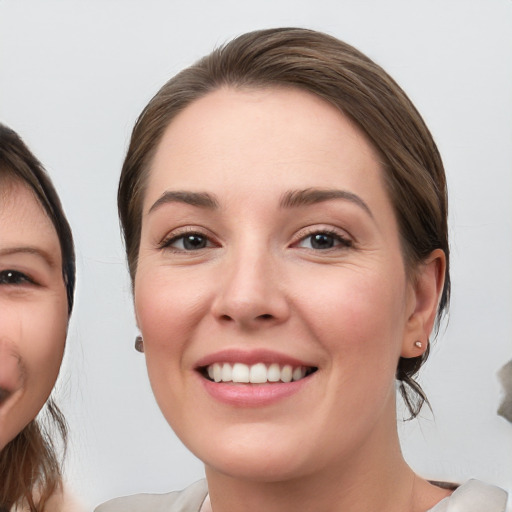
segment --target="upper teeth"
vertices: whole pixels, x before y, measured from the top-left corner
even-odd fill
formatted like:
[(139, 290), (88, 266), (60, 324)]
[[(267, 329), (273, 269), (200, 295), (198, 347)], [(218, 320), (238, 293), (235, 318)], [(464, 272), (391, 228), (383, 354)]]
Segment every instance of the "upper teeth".
[(241, 363), (215, 363), (207, 367), (207, 372), (209, 377), (216, 382), (250, 383), (257, 384), (269, 382), (288, 382), (300, 380), (306, 376), (307, 369), (301, 366), (295, 368), (290, 365), (281, 366), (276, 363), (271, 364), (267, 367), (264, 363), (259, 363), (252, 365), (248, 365)]

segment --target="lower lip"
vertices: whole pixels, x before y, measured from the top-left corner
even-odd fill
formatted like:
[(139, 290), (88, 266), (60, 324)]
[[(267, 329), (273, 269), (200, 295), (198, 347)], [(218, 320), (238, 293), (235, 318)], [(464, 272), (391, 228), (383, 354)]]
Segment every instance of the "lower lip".
[(260, 407), (270, 405), (293, 395), (301, 391), (311, 379), (312, 375), (297, 381), (293, 381), (289, 383), (248, 384), (215, 382), (211, 381), (200, 375), (199, 376), (206, 391), (215, 399), (226, 404), (238, 407)]

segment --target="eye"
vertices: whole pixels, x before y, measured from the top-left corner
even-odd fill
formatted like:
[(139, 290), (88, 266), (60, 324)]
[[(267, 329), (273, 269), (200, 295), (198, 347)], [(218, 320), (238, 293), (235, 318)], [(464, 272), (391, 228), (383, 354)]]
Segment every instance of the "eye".
[(170, 248), (179, 251), (196, 251), (213, 246), (212, 242), (205, 235), (200, 233), (191, 232), (174, 236), (166, 240), (161, 244), (161, 248)]
[(6, 270), (0, 271), (0, 285), (15, 285), (30, 284), (34, 284), (34, 281), (24, 273), (14, 270)]
[(317, 250), (326, 250), (338, 247), (352, 247), (352, 242), (336, 233), (327, 231), (317, 231), (319, 232), (312, 233), (301, 239), (297, 245), (299, 247)]

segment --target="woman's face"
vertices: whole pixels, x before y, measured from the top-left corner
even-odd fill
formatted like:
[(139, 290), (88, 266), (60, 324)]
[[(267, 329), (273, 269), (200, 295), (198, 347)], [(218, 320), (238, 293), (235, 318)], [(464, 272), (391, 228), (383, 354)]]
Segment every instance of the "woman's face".
[(53, 225), (32, 193), (20, 183), (2, 182), (0, 193), (0, 450), (20, 432), (37, 414), (47, 399), (56, 380), (63, 354), (68, 319), (66, 291), (62, 275), (62, 261), (59, 241)]
[(181, 439), (214, 472), (263, 480), (285, 479), (330, 467), (365, 453), (380, 453), (395, 428), (395, 372), (400, 354), (412, 356), (409, 349), (424, 331), (413, 322), (418, 302), (415, 288), (406, 278), (396, 220), (385, 188), (379, 156), (358, 129), (336, 109), (313, 95), (295, 89), (245, 90), (218, 89), (192, 104), (175, 118), (166, 131), (152, 163), (144, 202), (140, 251), (135, 283), (136, 316), (142, 333), (151, 385), (163, 414)]

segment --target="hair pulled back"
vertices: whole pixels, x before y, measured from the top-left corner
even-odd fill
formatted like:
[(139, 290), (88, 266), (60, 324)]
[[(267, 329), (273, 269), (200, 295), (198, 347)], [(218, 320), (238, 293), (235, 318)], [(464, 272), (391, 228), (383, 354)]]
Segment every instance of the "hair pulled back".
[[(141, 231), (142, 207), (146, 184), (153, 157), (165, 130), (175, 116), (197, 99), (221, 87), (244, 88), (295, 87), (321, 97), (357, 123), (380, 154), (384, 169), (385, 181), (398, 223), (405, 265), (411, 280), (417, 267), (438, 247), (444, 251), (447, 262), (444, 287), (437, 313), (438, 323), (448, 306), (450, 290), (446, 179), (442, 162), (434, 140), (419, 113), (404, 92), (382, 68), (353, 47), (329, 35), (306, 29), (280, 28), (252, 32), (240, 36), (220, 47), (168, 81), (149, 102), (136, 122), (122, 170), (118, 193), (118, 204), (132, 282), (136, 273)], [(402, 396), (413, 418), (417, 415), (427, 398), (414, 377), (428, 356), (428, 349), (421, 357), (400, 359), (396, 373)]]

